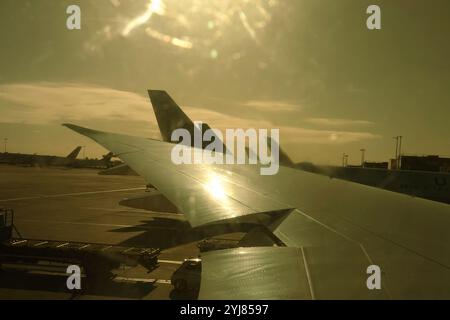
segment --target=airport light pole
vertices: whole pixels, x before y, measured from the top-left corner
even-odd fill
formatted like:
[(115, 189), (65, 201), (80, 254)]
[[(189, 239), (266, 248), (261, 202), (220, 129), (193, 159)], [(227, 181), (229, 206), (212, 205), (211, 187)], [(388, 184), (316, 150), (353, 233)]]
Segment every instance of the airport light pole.
[(365, 151), (366, 151), (363, 147), (361, 150), (360, 148), (361, 154), (361, 167), (364, 167)]
[(395, 169), (398, 169), (399, 167), (399, 162), (401, 151), (401, 144), (402, 136), (396, 136), (392, 138), (396, 140), (395, 155), (394, 160), (395, 158)]
[(343, 152), (342, 162), (342, 166), (345, 167), (347, 166), (348, 162), (348, 154), (344, 153)]
[(398, 136), (399, 140), (398, 156), (397, 164), (398, 162), (398, 168), (401, 168), (401, 156), (402, 140), (402, 136)]
[(398, 138), (399, 140), (398, 136), (396, 136), (392, 138), (396, 140), (395, 153), (394, 157), (395, 161), (395, 169), (397, 169), (398, 165), (397, 167), (398, 155)]

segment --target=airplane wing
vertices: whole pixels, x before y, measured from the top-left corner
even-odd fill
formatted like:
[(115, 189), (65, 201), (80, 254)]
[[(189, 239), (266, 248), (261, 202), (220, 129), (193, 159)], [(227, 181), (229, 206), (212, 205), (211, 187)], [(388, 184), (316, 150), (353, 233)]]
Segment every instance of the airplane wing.
[[(266, 227), (288, 247), (264, 247), (250, 250), (242, 254), (237, 251), (218, 251), (205, 254), (200, 298), (229, 299), (259, 298), (264, 299), (280, 298), (359, 299), (386, 298), (435, 299), (450, 298), (450, 207), (445, 204), (429, 201), (285, 167), (280, 167), (278, 174), (271, 176), (259, 175), (259, 167), (255, 165), (174, 165), (170, 158), (172, 144), (153, 140), (103, 132), (66, 124), (70, 128), (93, 139), (111, 151), (152, 184), (183, 213), (193, 227), (209, 223), (225, 222), (229, 219), (237, 219), (261, 213), (284, 212), (277, 220)], [(367, 286), (367, 267), (377, 265), (381, 270), (381, 289), (370, 290)], [(192, 152), (202, 152), (194, 148)], [(224, 281), (224, 277), (228, 277), (230, 281)]]
[[(106, 148), (113, 151), (115, 155), (123, 160), (135, 171), (154, 186), (177, 207), (179, 211), (185, 214), (190, 224), (194, 227), (213, 222), (254, 214), (289, 209), (289, 205), (276, 201), (266, 195), (247, 187), (245, 183), (246, 176), (242, 176), (237, 180), (238, 173), (234, 173), (224, 168), (209, 166), (196, 167), (191, 165), (177, 165), (172, 162), (170, 157), (173, 144), (149, 139), (132, 137), (123, 135), (102, 132), (76, 126), (67, 123), (66, 126), (97, 141)], [(243, 198), (254, 199), (254, 201), (245, 203), (240, 200)], [(191, 148), (195, 152), (202, 152), (201, 149)], [(252, 174), (259, 174), (255, 167)], [(234, 174), (233, 179), (227, 176)]]

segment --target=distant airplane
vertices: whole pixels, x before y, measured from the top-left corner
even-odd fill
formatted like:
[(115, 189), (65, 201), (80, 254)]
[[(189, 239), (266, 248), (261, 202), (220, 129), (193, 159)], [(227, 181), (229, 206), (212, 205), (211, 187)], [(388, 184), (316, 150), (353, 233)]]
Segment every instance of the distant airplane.
[[(448, 205), (328, 177), (281, 165), (277, 175), (262, 176), (258, 165), (174, 164), (170, 156), (173, 145), (167, 142), (98, 131), (69, 124), (63, 125), (92, 139), (114, 153), (151, 184), (182, 213), (193, 227), (251, 220), (257, 222), (257, 231), (249, 233), (248, 247), (211, 251), (203, 254), (199, 299), (450, 299), (450, 209)], [(267, 235), (264, 242), (258, 242), (257, 232)], [(266, 243), (270, 238), (276, 238), (278, 242)], [(192, 147), (193, 153), (203, 151)]]
[(50, 166), (74, 168), (107, 168), (112, 166), (111, 158), (114, 155), (110, 152), (102, 157), (102, 159), (76, 159), (82, 147), (78, 146), (65, 157), (46, 155), (11, 153), (0, 153), (0, 163), (27, 166), (36, 166), (43, 167)]
[(45, 155), (30, 154), (12, 153), (0, 153), (0, 163), (15, 164), (19, 165), (38, 166), (66, 166), (72, 164), (76, 159), (82, 147), (78, 146), (65, 157)]
[(78, 155), (81, 150), (82, 147), (80, 146), (76, 147), (66, 158), (72, 160), (76, 159)]
[(67, 165), (68, 167), (77, 168), (83, 168), (102, 169), (109, 168), (113, 166), (118, 162), (114, 162), (111, 160), (114, 156), (112, 152), (108, 152), (108, 153), (104, 155), (103, 154), (101, 159), (92, 159), (88, 158), (82, 159), (76, 159), (71, 163)]

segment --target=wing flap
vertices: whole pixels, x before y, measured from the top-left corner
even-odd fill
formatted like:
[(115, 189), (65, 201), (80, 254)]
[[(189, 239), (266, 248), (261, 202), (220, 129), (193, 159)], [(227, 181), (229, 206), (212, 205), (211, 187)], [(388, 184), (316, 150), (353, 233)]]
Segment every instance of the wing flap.
[(300, 249), (283, 247), (255, 247), (251, 248), (241, 248), (221, 250), (205, 253), (202, 257), (202, 275), (199, 299), (227, 300), (234, 299), (264, 300), (279, 299), (308, 299), (312, 298), (307, 274)]

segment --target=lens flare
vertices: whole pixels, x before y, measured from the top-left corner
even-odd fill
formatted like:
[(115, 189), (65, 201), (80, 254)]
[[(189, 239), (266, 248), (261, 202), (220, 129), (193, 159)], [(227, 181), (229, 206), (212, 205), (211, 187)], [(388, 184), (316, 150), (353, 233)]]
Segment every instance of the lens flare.
[(123, 37), (124, 36), (128, 36), (132, 30), (141, 25), (148, 22), (155, 13), (160, 15), (164, 14), (164, 8), (161, 0), (151, 0), (147, 7), (147, 10), (141, 15), (130, 21), (126, 26), (122, 32)]

